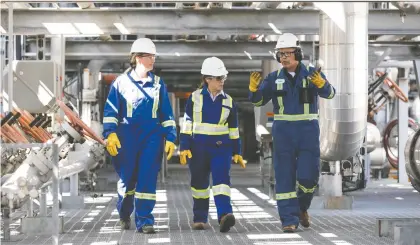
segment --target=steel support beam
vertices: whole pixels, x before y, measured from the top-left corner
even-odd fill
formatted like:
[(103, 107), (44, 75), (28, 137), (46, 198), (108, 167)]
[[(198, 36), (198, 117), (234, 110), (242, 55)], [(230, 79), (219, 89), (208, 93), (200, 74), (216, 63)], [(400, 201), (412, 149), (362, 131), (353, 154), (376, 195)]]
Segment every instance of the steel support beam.
[[(278, 29), (282, 32), (290, 32), (298, 35), (303, 34), (319, 34), (319, 10), (275, 9), (202, 9), (198, 10), (184, 9), (180, 10), (168, 9), (86, 9), (82, 10), (56, 9), (31, 9), (27, 10), (19, 9), (14, 12), (14, 33), (30, 35), (45, 34), (51, 34), (42, 23), (95, 23), (104, 34), (121, 34), (113, 23), (122, 23), (131, 34), (194, 34), (198, 35), (209, 34), (247, 35), (252, 34), (259, 34), (274, 35), (278, 34)], [(370, 10), (369, 14), (368, 29), (368, 34), (379, 35), (389, 34), (400, 35), (419, 34), (420, 15), (408, 14), (402, 22), (399, 10)], [(3, 28), (7, 27), (8, 21), (8, 11), (1, 10), (1, 21)], [(69, 30), (64, 28), (58, 32)], [(83, 34), (96, 34), (92, 32)], [(273, 24), (277, 28), (272, 28)]]
[[(161, 76), (163, 80), (166, 84), (197, 84), (197, 85), (201, 83), (201, 73), (198, 71), (193, 73), (189, 72), (161, 72), (160, 71), (159, 76)], [(248, 72), (235, 72), (228, 74), (227, 80), (225, 81), (225, 85), (228, 86), (238, 83), (240, 83), (247, 88), (248, 86), (250, 73)]]
[[(225, 59), (240, 59), (251, 60), (274, 59), (274, 52), (275, 42), (261, 42), (255, 41), (243, 42), (184, 42), (162, 41), (156, 41), (158, 56), (158, 60), (169, 60), (177, 62), (181, 60), (186, 59), (201, 61), (206, 57), (215, 56)], [(128, 61), (130, 48), (133, 41), (66, 41), (66, 60), (83, 60), (102, 59), (120, 61)], [(391, 44), (385, 41), (385, 44), (377, 43), (369, 45), (369, 57), (375, 60), (386, 51), (387, 48), (391, 48), (390, 58), (393, 60), (412, 60), (420, 55), (420, 50), (419, 46), (413, 43), (409, 45)], [(302, 42), (301, 45), (306, 59), (313, 55), (312, 42)], [(37, 55), (31, 49), (30, 52), (23, 54), (28, 57)], [(46, 56), (48, 56), (49, 44), (46, 48), (47, 51)]]
[[(179, 60), (185, 58), (201, 60), (205, 57), (212, 56), (217, 56), (221, 58), (238, 59), (264, 59), (269, 58), (274, 59), (273, 53), (275, 45), (275, 42), (260, 42), (256, 41), (246, 42), (188, 42), (156, 41), (158, 56), (158, 60), (173, 59), (175, 58)], [(83, 60), (100, 59), (113, 60), (128, 61), (129, 57), (129, 51), (133, 41), (67, 41), (66, 46), (66, 60)], [(303, 43), (303, 50), (312, 50), (311, 43)], [(24, 54), (26, 56), (35, 56), (34, 52)], [(45, 49), (49, 50), (48, 45)]]
[[(172, 71), (179, 70), (185, 70), (183, 69), (200, 71), (203, 62), (193, 62), (188, 60), (176, 61), (177, 62), (160, 61), (158, 60), (154, 65), (155, 70), (162, 69), (162, 72), (166, 72), (168, 68)], [(261, 60), (224, 60), (224, 63), (229, 72), (242, 70), (243, 71), (255, 70), (257, 71), (261, 70)], [(125, 63), (117, 61), (112, 61), (101, 68), (101, 72), (122, 72), (129, 67), (128, 60), (126, 58)], [(66, 72), (74, 72), (78, 71), (78, 65), (79, 61), (66, 61)], [(82, 63), (82, 67), (86, 67), (88, 63), (87, 61)]]

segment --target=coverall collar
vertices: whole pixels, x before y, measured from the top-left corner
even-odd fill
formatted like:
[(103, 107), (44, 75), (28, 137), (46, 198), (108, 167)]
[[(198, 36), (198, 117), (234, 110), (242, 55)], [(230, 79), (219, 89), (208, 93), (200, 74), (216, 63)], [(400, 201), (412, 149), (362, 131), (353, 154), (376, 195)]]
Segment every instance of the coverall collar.
[(280, 72), (281, 76), (284, 76), (295, 86), (298, 84), (294, 81), (297, 81), (308, 76), (309, 76), (309, 72), (306, 67), (302, 62), (299, 62), (298, 66), (296, 68), (294, 77), (291, 76), (285, 68), (282, 68)]
[[(207, 85), (204, 85), (202, 89), (202, 90), (201, 94), (205, 95), (206, 94), (211, 97), (211, 94), (210, 93)], [(217, 99), (217, 96), (222, 95), (225, 100), (227, 98), (225, 93), (223, 90), (217, 95), (216, 96)]]
[(146, 78), (142, 78), (144, 79), (139, 78), (137, 74), (134, 69), (132, 69), (126, 74), (128, 74), (130, 78), (131, 77), (134, 82), (140, 82), (140, 81), (144, 83), (145, 85), (148, 82), (155, 82), (152, 80), (154, 80), (153, 76), (151, 72), (152, 71), (147, 72), (148, 77)]

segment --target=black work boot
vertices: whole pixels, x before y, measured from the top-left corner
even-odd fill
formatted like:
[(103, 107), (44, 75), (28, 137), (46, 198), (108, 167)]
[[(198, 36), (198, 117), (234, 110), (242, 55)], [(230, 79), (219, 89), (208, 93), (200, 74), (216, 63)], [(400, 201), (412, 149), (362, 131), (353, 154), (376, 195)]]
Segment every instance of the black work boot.
[(122, 230), (126, 230), (130, 229), (131, 222), (130, 218), (126, 219), (120, 219), (120, 225)]
[(235, 224), (235, 218), (233, 214), (230, 213), (225, 215), (220, 219), (220, 232), (228, 232), (232, 226), (233, 227)]

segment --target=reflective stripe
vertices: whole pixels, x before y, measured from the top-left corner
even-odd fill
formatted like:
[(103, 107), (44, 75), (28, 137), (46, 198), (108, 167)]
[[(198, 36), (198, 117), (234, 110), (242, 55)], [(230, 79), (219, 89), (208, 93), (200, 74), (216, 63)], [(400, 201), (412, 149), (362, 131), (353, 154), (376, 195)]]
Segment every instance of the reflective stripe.
[(220, 135), (229, 134), (229, 130), (228, 126), (214, 124), (204, 123), (195, 123), (194, 121), (192, 131), (194, 134), (213, 135)]
[(135, 189), (134, 189), (130, 191), (127, 191), (124, 196), (125, 197), (129, 196), (130, 195), (134, 195), (135, 193)]
[(226, 108), (227, 107), (231, 108), (233, 107), (233, 103), (232, 98), (228, 95), (226, 94), (227, 99), (223, 99), (222, 106), (221, 116), (218, 124), (223, 125), (225, 124), (230, 112), (230, 109)]
[(107, 101), (106, 101), (115, 112), (118, 113), (118, 110), (108, 98)]
[(239, 137), (239, 129), (237, 128), (229, 128), (229, 138), (232, 139), (238, 139)]
[(222, 195), (229, 196), (230, 198), (231, 194), (231, 190), (229, 186), (225, 184), (219, 184), (221, 185), (217, 185), (212, 187), (213, 195), (213, 196)]
[(284, 115), (286, 114), (280, 115), (276, 114), (275, 116), (274, 114), (274, 120), (292, 121), (310, 120), (317, 120), (318, 118), (318, 114), (304, 114), (288, 115)]
[(305, 193), (313, 193), (315, 191), (316, 187), (316, 186), (312, 188), (309, 189), (299, 184), (298, 183), (298, 187)]
[(196, 189), (192, 187), (191, 188), (192, 192), (192, 196), (197, 199), (208, 199), (210, 196), (210, 190), (209, 186), (207, 189)]
[(127, 101), (127, 117), (130, 118), (132, 117), (133, 107), (131, 102)]
[(135, 198), (140, 199), (152, 200), (156, 200), (156, 194), (149, 193), (145, 193), (135, 192)]
[[(309, 103), (304, 103), (304, 114), (309, 114)], [(303, 88), (307, 88), (308, 86), (308, 81), (305, 79), (303, 79)]]
[(181, 131), (180, 132), (180, 133), (187, 134), (191, 135), (192, 133), (192, 122), (190, 120), (186, 120), (184, 117), (184, 120)]
[[(279, 114), (283, 114), (284, 112), (283, 98), (282, 96), (278, 96), (277, 98), (279, 106)], [(277, 84), (277, 90), (283, 90), (283, 83), (279, 84)]]
[(276, 200), (285, 200), (295, 198), (297, 198), (297, 196), (296, 192), (290, 192), (288, 193), (277, 193), (276, 196)]
[(120, 178), (119, 181), (117, 183), (117, 191), (119, 195), (120, 196), (124, 197), (124, 198), (130, 195), (134, 195), (135, 193), (135, 189), (128, 191), (126, 191), (126, 188), (124, 184)]
[(263, 101), (263, 97), (259, 102), (253, 103), (253, 105), (258, 107), (262, 105)]
[(329, 99), (333, 98), (335, 93), (334, 94), (334, 90), (332, 86), (330, 86), (331, 91), (329, 97), (328, 95), (328, 99)]
[(202, 111), (203, 101), (203, 97), (201, 93), (202, 89), (201, 89), (194, 92), (193, 93), (192, 99), (193, 105), (193, 121), (199, 123), (201, 123), (202, 119)]
[(176, 125), (175, 121), (173, 120), (168, 120), (163, 122), (162, 121), (162, 126), (165, 127), (171, 126), (175, 127)]
[(103, 119), (103, 123), (114, 123), (118, 125), (118, 119), (114, 117), (104, 117)]
[(160, 77), (155, 75), (154, 78), (154, 86), (155, 88), (153, 98), (154, 98), (152, 112), (152, 118), (157, 118), (157, 112), (159, 104), (160, 85), (159, 83), (160, 81)]

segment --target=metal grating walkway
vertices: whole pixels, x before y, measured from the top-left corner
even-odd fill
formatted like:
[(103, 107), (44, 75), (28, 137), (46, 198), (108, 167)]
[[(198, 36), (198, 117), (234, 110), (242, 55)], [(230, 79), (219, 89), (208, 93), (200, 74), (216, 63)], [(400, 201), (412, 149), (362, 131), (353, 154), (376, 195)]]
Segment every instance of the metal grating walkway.
[[(311, 228), (292, 234), (287, 234), (282, 232), (275, 204), (268, 197), (261, 188), (257, 168), (250, 165), (245, 171), (234, 166), (232, 173), (232, 202), (237, 223), (231, 231), (223, 234), (218, 231), (215, 205), (212, 201), (210, 209), (210, 229), (203, 231), (195, 231), (191, 230), (192, 212), (192, 205), (188, 173), (185, 167), (170, 165), (168, 178), (166, 184), (160, 185), (157, 195), (157, 204), (154, 210), (158, 234), (150, 235), (135, 233), (133, 229), (126, 231), (120, 231), (118, 214), (115, 208), (116, 194), (112, 192), (116, 185), (110, 185), (110, 191), (104, 193), (104, 197), (96, 198), (86, 197), (85, 209), (77, 210), (62, 210), (65, 215), (65, 234), (60, 235), (60, 245), (103, 245), (126, 244), (231, 244), (278, 245), (282, 244), (303, 245), (326, 245), (330, 244), (343, 245), (359, 244), (368, 245), (393, 244), (393, 240), (389, 238), (379, 238), (374, 233), (376, 217), (420, 217), (420, 197), (418, 193), (408, 186), (402, 186), (395, 184), (389, 184), (395, 180), (383, 180), (379, 182), (374, 182), (367, 190), (351, 193), (355, 200), (353, 210), (325, 210), (320, 207), (321, 203), (319, 198), (315, 197), (310, 213), (312, 221)], [(46, 236), (28, 236), (19, 233), (19, 222), (12, 226), (12, 242), (2, 241), (2, 244), (51, 244), (50, 238)], [(115, 178), (114, 173), (109, 173), (110, 179)]]

